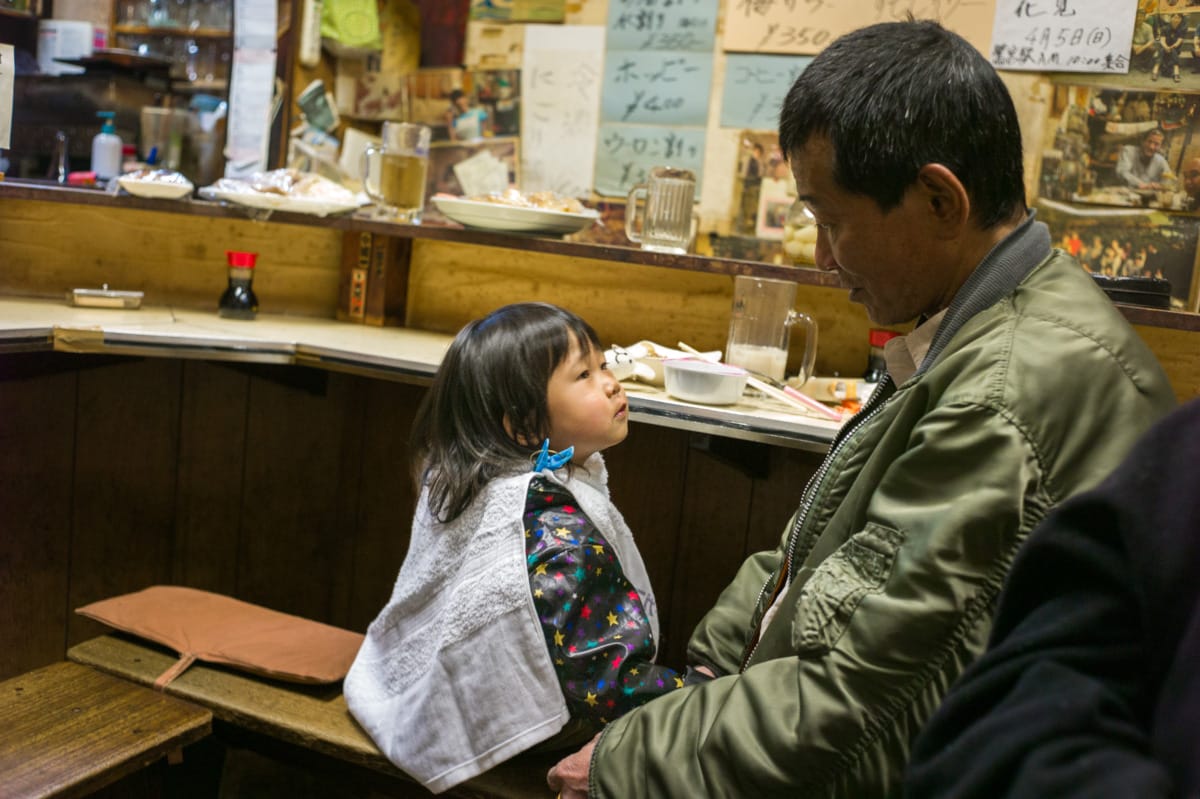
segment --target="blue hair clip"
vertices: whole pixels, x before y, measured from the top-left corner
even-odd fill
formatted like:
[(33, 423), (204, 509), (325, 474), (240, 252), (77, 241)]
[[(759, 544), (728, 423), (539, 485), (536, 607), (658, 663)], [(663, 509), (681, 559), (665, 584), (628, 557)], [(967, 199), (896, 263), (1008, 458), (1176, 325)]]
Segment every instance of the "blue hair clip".
[(551, 454), (549, 450), (549, 438), (545, 439), (541, 448), (537, 455), (533, 468), (533, 472), (539, 473), (547, 469), (554, 471), (560, 468), (570, 461), (574, 453), (574, 447), (569, 447), (563, 451)]

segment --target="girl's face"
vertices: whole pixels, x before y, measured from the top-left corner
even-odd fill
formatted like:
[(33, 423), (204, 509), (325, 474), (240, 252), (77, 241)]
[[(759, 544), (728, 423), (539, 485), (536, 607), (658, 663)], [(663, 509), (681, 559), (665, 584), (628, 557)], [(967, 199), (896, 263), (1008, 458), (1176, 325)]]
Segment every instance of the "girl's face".
[(574, 445), (573, 463), (581, 464), (593, 454), (621, 442), (628, 433), (628, 404), (620, 384), (608, 370), (601, 353), (591, 347), (583, 351), (577, 341), (573, 341), (568, 356), (557, 367), (551, 376), (547, 389), (547, 398), (551, 429), (550, 448), (558, 452)]

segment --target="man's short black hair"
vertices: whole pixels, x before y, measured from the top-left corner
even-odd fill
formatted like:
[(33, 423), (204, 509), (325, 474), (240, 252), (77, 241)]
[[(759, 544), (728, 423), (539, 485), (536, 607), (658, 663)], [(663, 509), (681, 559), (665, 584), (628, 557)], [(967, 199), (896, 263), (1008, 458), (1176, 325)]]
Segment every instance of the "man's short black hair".
[(841, 36), (811, 62), (789, 90), (782, 107), (779, 128), (780, 147), (790, 159), (814, 136), (827, 136), (835, 152), (834, 179), (845, 190), (873, 198), (884, 212), (896, 206), (923, 166), (934, 162), (948, 167), (963, 184), (971, 200), (973, 217), (984, 230), (1011, 219), (1025, 207), (1022, 152), (1019, 122), (1010, 95), (993, 67), (970, 43), (933, 21), (909, 21), (872, 25)]

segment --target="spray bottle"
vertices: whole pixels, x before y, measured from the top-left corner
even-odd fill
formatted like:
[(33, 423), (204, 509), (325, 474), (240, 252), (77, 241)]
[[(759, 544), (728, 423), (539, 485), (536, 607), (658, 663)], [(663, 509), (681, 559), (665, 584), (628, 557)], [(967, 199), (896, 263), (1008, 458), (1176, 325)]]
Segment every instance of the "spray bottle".
[(115, 113), (111, 111), (99, 111), (96, 116), (105, 119), (100, 133), (93, 138), (91, 168), (96, 175), (97, 179), (106, 180), (113, 178), (120, 174), (122, 159), (122, 141), (116, 133), (113, 121)]

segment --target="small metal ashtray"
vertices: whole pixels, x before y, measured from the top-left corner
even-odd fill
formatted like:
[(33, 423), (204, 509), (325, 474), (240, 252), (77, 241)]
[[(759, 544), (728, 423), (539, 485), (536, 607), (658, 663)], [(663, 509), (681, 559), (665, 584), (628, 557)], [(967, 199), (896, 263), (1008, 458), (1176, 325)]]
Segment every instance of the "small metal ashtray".
[(74, 306), (125, 309), (139, 309), (145, 293), (141, 291), (129, 291), (109, 290), (108, 284), (104, 284), (101, 289), (90, 289), (78, 288), (70, 290), (66, 293), (67, 304)]

